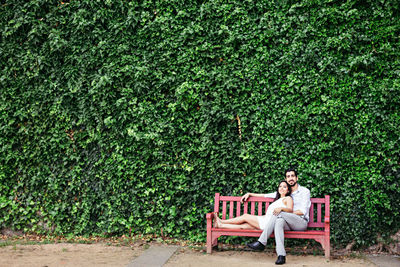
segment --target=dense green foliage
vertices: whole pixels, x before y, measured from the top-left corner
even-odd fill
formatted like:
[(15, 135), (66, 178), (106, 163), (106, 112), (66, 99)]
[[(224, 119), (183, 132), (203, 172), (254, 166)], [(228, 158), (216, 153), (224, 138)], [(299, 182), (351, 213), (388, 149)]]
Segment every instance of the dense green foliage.
[(29, 231), (82, 234), (159, 233), (205, 241), (205, 213), (212, 210), (214, 192), (238, 196), (245, 192), (268, 192), (274, 190), (286, 167), (293, 165), (298, 167), (300, 184), (309, 187), (313, 197), (332, 196), (332, 241), (337, 247), (355, 240), (359, 246), (373, 243), (378, 233), (386, 236), (400, 229), (400, 156), (399, 145), (400, 103), (400, 1), (351, 0), (347, 1), (322, 0), (286, 1), (233, 0), (229, 1), (148, 1), (89, 0), (68, 2), (37, 0), (33, 1), (2, 1), (0, 8), (0, 226)]

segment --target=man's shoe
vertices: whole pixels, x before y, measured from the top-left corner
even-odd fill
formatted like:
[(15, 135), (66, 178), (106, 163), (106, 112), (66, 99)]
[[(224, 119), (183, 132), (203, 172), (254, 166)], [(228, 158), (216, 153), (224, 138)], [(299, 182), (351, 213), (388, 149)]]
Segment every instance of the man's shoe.
[(285, 264), (285, 256), (283, 256), (279, 255), (277, 261), (275, 263), (276, 265), (280, 265)]
[(261, 242), (257, 241), (252, 243), (247, 244), (248, 247), (254, 250), (259, 251), (263, 251), (265, 248), (265, 244), (264, 246)]

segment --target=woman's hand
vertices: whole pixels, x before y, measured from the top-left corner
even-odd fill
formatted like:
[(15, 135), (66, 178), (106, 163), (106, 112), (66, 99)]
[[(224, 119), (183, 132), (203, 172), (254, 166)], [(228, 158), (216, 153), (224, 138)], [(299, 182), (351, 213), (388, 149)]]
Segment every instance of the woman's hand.
[(250, 193), (245, 193), (247, 194), (243, 195), (240, 201), (242, 203), (246, 201), (248, 201), (246, 200), (250, 197)]
[(273, 212), (273, 215), (278, 216), (276, 215), (280, 215), (279, 214), (282, 210), (284, 208), (278, 207), (280, 208), (275, 208)]

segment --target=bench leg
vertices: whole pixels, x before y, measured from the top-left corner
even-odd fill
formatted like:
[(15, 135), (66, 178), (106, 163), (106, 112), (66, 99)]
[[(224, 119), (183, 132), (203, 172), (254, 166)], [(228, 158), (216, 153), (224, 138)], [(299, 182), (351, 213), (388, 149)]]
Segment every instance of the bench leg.
[(212, 253), (212, 246), (208, 241), (207, 243), (207, 253), (210, 254)]
[(327, 237), (315, 238), (316, 241), (321, 244), (322, 248), (324, 249), (325, 255), (325, 259), (328, 260), (330, 259), (330, 241), (329, 236)]
[(212, 253), (212, 250), (213, 248), (218, 246), (218, 237), (214, 237), (213, 239), (211, 232), (210, 234), (207, 234), (207, 245), (206, 243), (207, 249), (207, 253), (210, 254)]
[(324, 247), (325, 251), (325, 256), (326, 260), (329, 260), (330, 258), (330, 237), (328, 236), (324, 238), (324, 243), (325, 243)]
[(207, 242), (206, 240), (207, 253), (210, 254), (212, 253), (212, 235), (211, 230), (207, 229)]
[(207, 237), (207, 253), (210, 254), (212, 253), (212, 249), (218, 246), (218, 238), (211, 238), (209, 239), (208, 235)]

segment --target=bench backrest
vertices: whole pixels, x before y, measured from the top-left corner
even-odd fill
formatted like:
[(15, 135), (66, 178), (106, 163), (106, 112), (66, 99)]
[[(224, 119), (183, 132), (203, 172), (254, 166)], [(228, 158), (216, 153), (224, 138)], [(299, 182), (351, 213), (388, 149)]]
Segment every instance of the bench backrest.
[[(260, 216), (265, 215), (270, 203), (273, 203), (273, 198), (257, 197), (250, 197), (247, 201), (242, 204), (240, 201), (241, 197), (229, 196), (221, 196), (218, 192), (215, 195), (214, 212), (218, 212), (222, 215), (222, 219), (237, 217), (243, 214), (249, 213), (253, 215), (257, 215)], [(326, 194), (325, 198), (311, 198), (310, 217), (308, 227), (324, 227), (324, 218), (330, 216), (330, 196)]]

